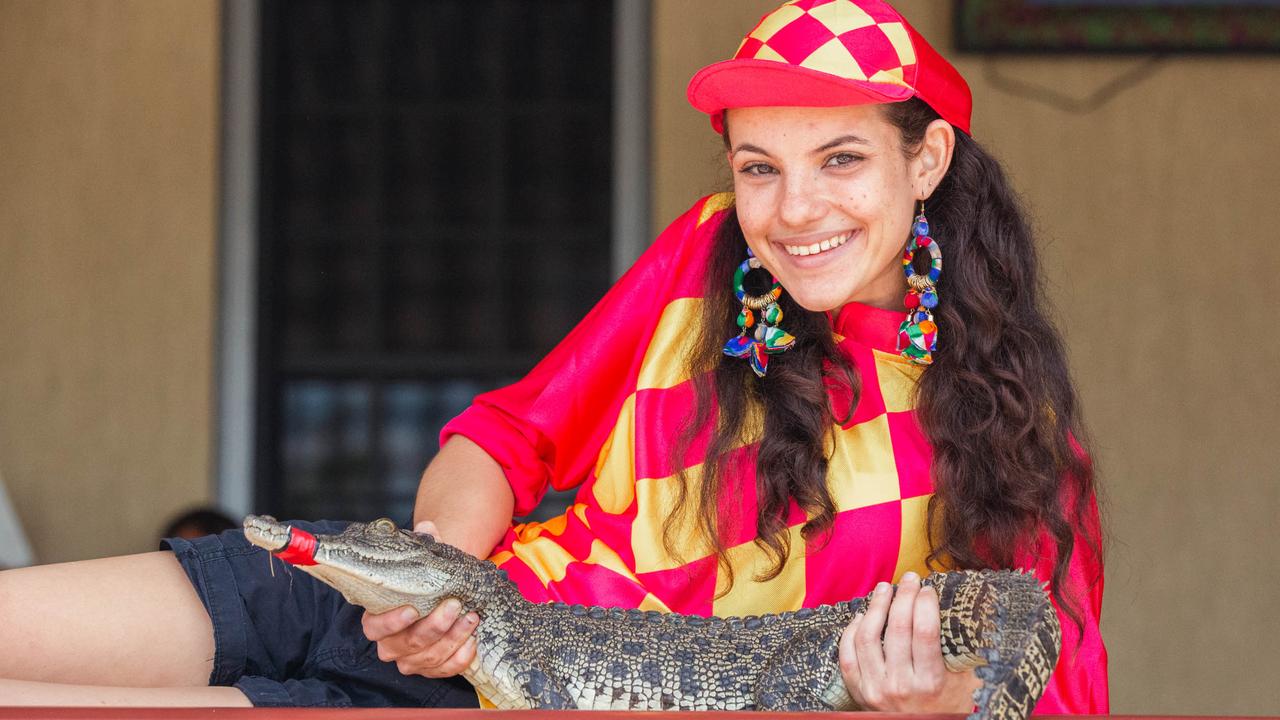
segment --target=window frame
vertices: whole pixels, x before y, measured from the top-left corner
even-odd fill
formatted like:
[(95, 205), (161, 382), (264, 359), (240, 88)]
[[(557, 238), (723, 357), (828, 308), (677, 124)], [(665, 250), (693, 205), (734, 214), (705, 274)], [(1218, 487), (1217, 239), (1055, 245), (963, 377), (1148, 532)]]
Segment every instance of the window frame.
[[(255, 510), (264, 449), (270, 445), (261, 432), (259, 389), (257, 259), (259, 255), (260, 176), (259, 131), (262, 14), (260, 0), (226, 0), (222, 6), (221, 170), (219, 211), (218, 286), (216, 337), (213, 482), (215, 501), (225, 510), (238, 516)], [(650, 101), (649, 97), (651, 0), (613, 0), (613, 83), (612, 204), (610, 256), (613, 280), (620, 276), (649, 244), (650, 177), (649, 158)]]

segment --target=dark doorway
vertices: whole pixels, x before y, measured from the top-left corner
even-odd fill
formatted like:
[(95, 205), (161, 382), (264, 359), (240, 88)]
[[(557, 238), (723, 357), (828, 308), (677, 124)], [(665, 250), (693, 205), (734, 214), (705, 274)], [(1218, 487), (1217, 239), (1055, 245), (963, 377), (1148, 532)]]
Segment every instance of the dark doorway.
[(480, 392), (516, 379), (557, 342), (606, 290), (610, 275), (612, 3), (599, 0), (296, 0), (265, 3), (262, 16), (261, 165), (256, 480), (258, 509), (284, 517), (409, 519), (419, 474), (436, 451), (440, 427)]

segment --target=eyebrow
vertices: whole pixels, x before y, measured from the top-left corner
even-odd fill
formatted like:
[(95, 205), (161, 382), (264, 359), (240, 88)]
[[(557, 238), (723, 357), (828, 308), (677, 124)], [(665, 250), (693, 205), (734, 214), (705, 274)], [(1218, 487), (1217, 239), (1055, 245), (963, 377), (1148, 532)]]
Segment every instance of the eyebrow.
[(818, 153), (846, 144), (851, 144), (872, 145), (869, 141), (859, 136), (855, 135), (849, 134), (834, 139), (818, 148), (813, 152)]
[(764, 149), (754, 145), (746, 143), (742, 143), (735, 147), (730, 153), (734, 155), (744, 151), (756, 153), (767, 156), (771, 155)]
[[(838, 137), (826, 143), (812, 151), (815, 154), (819, 153), (847, 144), (851, 144), (872, 145), (869, 141), (859, 136), (850, 134)], [(771, 156), (769, 152), (760, 147), (748, 143), (744, 143), (737, 146), (732, 150), (732, 154), (736, 155), (737, 153), (745, 151), (754, 152), (767, 156)]]

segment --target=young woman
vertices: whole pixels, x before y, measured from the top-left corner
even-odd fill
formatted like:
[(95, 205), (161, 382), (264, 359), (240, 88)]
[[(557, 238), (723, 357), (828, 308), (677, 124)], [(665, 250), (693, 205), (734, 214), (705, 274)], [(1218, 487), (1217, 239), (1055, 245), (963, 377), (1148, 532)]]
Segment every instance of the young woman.
[[(689, 98), (723, 136), (735, 191), (702, 199), (678, 219), (570, 335), (520, 383), (485, 395), (444, 430), (442, 450), (424, 475), (417, 506), (419, 528), (501, 565), (529, 598), (725, 615), (756, 614), (844, 600), (879, 588), (868, 613), (842, 637), (839, 665), (852, 695), (865, 708), (910, 711), (968, 711), (976, 678), (942, 666), (936, 595), (918, 583), (934, 567), (1024, 567), (1048, 582), (1064, 626), (1064, 650), (1040, 712), (1107, 712), (1106, 654), (1097, 628), (1102, 589), (1100, 539), (1092, 479), (1061, 342), (1041, 309), (1034, 241), (999, 167), (969, 136), (970, 94), (964, 81), (891, 6), (878, 0), (797, 0), (763, 17), (730, 60), (703, 69), (689, 85)], [(22, 662), (0, 658), (0, 676), (51, 682), (170, 687), (162, 690), (111, 690), (122, 703), (160, 692), (185, 702), (277, 704), (437, 704), (465, 701), (465, 690), (447, 681), (473, 659), (476, 618), (447, 603), (424, 619), (403, 611), (363, 616), (299, 574), (271, 576), (263, 556), (231, 533), (172, 545), (172, 552), (28, 570), (0, 577), (0, 645), (25, 648)], [(510, 526), (550, 487), (579, 487), (575, 505), (553, 522)], [(12, 686), (33, 697), (52, 687), (30, 682)], [(234, 688), (171, 689), (208, 683)]]

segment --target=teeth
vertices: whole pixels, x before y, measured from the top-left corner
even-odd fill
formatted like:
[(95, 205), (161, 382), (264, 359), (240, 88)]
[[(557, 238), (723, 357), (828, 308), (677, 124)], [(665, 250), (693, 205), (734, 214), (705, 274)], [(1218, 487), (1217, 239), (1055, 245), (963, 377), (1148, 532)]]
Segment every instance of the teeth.
[(793, 256), (804, 256), (815, 255), (840, 246), (847, 242), (851, 233), (843, 233), (807, 246), (788, 245), (784, 245), (786, 252)]

